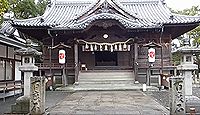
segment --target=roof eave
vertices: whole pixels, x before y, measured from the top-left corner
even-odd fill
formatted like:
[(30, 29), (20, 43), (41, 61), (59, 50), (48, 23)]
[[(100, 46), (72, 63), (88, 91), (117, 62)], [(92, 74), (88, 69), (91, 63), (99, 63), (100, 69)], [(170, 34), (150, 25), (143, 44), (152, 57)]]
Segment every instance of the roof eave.
[(25, 46), (25, 44), (16, 40), (14, 40), (8, 37), (1, 34), (0, 35), (0, 42), (1, 42), (8, 45), (13, 46), (17, 48), (24, 48)]

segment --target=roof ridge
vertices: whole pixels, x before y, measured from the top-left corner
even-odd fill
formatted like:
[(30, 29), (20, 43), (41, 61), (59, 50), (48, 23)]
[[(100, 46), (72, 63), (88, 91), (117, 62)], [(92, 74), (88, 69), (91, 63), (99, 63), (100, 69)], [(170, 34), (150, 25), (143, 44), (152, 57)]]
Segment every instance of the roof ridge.
[(136, 4), (141, 3), (159, 3), (161, 1), (159, 0), (133, 0), (135, 1), (131, 0), (119, 0), (120, 3), (126, 3), (127, 4), (128, 3), (133, 4), (138, 3)]
[(173, 13), (171, 14), (174, 16), (186, 17), (191, 18), (199, 18), (200, 21), (200, 16), (195, 16), (197, 15), (192, 16), (190, 15), (186, 15)]
[(66, 4), (64, 5), (69, 4), (90, 4), (94, 2), (91, 0), (84, 1), (86, 0), (83, 1), (79, 0), (76, 1), (55, 1), (56, 6), (57, 5), (59, 5)]

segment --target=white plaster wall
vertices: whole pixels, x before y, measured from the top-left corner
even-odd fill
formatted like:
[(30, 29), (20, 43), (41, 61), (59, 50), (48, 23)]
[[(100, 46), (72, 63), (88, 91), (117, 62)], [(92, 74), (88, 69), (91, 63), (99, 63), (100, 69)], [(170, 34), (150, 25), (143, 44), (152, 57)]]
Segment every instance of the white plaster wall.
[(2, 45), (0, 45), (0, 57), (6, 57), (6, 46)]
[(5, 62), (2, 60), (0, 60), (0, 80), (4, 80), (5, 72)]
[(19, 71), (19, 67), (21, 64), (21, 62), (15, 62), (15, 80), (21, 80), (21, 71)]

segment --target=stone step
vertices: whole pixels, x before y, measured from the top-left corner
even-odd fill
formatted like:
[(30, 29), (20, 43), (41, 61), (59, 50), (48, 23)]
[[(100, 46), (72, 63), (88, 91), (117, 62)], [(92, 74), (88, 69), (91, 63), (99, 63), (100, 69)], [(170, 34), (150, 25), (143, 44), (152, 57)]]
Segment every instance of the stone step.
[(104, 80), (100, 81), (82, 81), (78, 83), (81, 84), (134, 84), (134, 80), (126, 80), (112, 81), (113, 80), (107, 81), (102, 81)]
[(130, 77), (97, 77), (99, 78), (95, 77), (87, 78), (82, 77), (82, 79), (80, 76), (79, 80), (96, 80), (94, 81), (99, 80), (131, 80), (134, 78)]
[(80, 74), (79, 77), (127, 77), (125, 76), (130, 77), (134, 75), (130, 74), (132, 75), (118, 75), (112, 74), (108, 75), (110, 74), (104, 75), (91, 74), (85, 75), (87, 74)]
[(110, 75), (131, 75), (134, 73), (130, 72), (96, 72), (98, 73), (92, 72), (81, 72), (78, 74), (83, 75), (107, 75), (105, 76)]
[(106, 73), (100, 72), (102, 73), (81, 73), (79, 74), (79, 78), (92, 78), (90, 79), (95, 78), (126, 78), (133, 77), (133, 73), (121, 73), (117, 74), (113, 73)]
[(101, 75), (95, 74), (79, 74), (79, 77), (131, 77), (134, 75), (130, 74), (125, 75), (113, 74), (99, 74)]
[[(108, 90), (112, 91), (125, 90), (142, 90), (143, 88), (141, 84), (136, 84), (138, 85), (132, 84), (134, 85), (95, 85), (97, 86), (93, 85), (92, 86), (90, 85), (83, 85), (85, 86), (78, 85), (74, 87), (74, 90), (77, 91), (99, 91), (103, 90), (101, 91)], [(157, 91), (160, 90), (156, 87), (151, 86), (147, 86), (147, 91)]]
[(111, 71), (94, 71), (80, 72), (79, 77), (79, 85), (77, 85), (75, 86), (75, 90), (112, 90), (121, 89), (119, 90), (126, 89), (134, 89), (133, 87), (135, 86), (133, 76), (133, 72), (131, 71), (113, 71), (109, 70)]
[(124, 76), (126, 77), (79, 77), (79, 80), (131, 80), (134, 78), (130, 77)]
[(79, 79), (79, 82), (118, 82), (123, 81), (121, 82), (130, 81), (135, 81), (131, 78), (127, 79), (128, 78), (124, 79), (120, 78), (122, 79)]
[(113, 72), (118, 73), (116, 72), (121, 73), (123, 72), (124, 73), (129, 72), (133, 72), (133, 70), (89, 70), (85, 71), (81, 71), (81, 73), (103, 73), (101, 72), (105, 73), (106, 72), (111, 73), (109, 72), (115, 73)]

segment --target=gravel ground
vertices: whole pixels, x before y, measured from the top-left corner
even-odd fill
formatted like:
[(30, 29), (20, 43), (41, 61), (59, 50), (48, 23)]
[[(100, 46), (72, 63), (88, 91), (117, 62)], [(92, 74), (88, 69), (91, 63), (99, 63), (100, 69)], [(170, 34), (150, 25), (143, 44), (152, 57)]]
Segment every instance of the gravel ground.
[[(168, 109), (169, 109), (169, 100), (171, 96), (170, 92), (168, 91), (170, 90), (163, 90), (161, 91), (153, 91), (145, 92), (146, 94), (154, 98), (155, 100)], [(199, 97), (200, 99), (200, 87), (193, 87), (193, 95)]]

